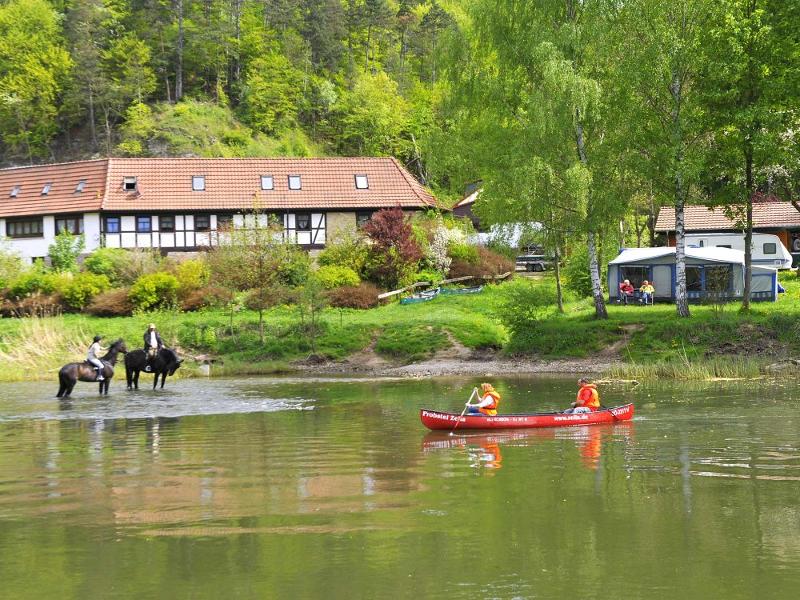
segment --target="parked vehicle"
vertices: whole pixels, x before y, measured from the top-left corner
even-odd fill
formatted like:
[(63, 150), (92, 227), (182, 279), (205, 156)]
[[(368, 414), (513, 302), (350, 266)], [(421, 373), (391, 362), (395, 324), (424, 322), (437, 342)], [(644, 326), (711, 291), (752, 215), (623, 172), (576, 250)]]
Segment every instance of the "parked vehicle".
[[(753, 233), (752, 246), (752, 258), (753, 264), (781, 269), (788, 269), (792, 267), (793, 257), (783, 244), (778, 236), (773, 234)], [(698, 247), (722, 247), (745, 251), (744, 233), (686, 233), (685, 238), (687, 246)]]
[(543, 272), (543, 271), (554, 268), (554, 262), (552, 257), (539, 254), (533, 254), (529, 255), (524, 255), (516, 257), (516, 264), (517, 270), (524, 270), (530, 272)]

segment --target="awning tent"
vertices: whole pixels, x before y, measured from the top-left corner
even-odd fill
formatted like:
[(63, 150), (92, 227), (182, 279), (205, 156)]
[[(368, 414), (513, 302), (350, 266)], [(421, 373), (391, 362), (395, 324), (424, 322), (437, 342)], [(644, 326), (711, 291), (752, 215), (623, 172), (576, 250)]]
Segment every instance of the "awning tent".
[[(716, 247), (698, 248), (686, 248), (686, 267), (687, 293), (690, 300), (741, 300), (744, 290), (744, 251)], [(608, 285), (610, 300), (617, 301), (620, 282), (628, 279), (637, 291), (645, 279), (655, 287), (655, 300), (674, 300), (677, 282), (675, 260), (676, 247), (634, 248), (623, 249), (618, 256), (609, 263), (608, 274)], [(756, 301), (776, 301), (778, 292), (777, 269), (753, 265), (752, 270), (751, 300)]]

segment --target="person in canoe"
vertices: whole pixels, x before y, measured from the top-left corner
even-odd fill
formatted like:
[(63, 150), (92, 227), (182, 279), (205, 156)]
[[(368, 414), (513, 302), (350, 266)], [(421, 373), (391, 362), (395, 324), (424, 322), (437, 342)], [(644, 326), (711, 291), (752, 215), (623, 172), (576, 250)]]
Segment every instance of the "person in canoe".
[(599, 410), (600, 406), (600, 400), (598, 391), (596, 385), (592, 383), (586, 378), (582, 378), (578, 380), (579, 389), (576, 399), (571, 408), (564, 411), (567, 414), (572, 414), (592, 412)]
[(499, 394), (490, 383), (481, 383), (481, 390), (479, 394), (479, 402), (472, 404), (468, 401), (466, 404), (469, 415), (477, 416), (481, 415), (488, 416), (493, 416), (497, 415), (497, 408), (501, 398)]

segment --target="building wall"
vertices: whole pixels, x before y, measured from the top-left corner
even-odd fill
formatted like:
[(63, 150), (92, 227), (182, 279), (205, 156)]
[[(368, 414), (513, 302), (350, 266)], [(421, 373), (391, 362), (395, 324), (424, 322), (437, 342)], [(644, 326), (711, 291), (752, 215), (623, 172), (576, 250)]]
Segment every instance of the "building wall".
[(43, 216), (43, 234), (41, 237), (27, 238), (6, 238), (6, 219), (0, 219), (0, 234), (6, 241), (9, 248), (18, 253), (25, 259), (43, 258), (48, 255), (48, 250), (55, 238), (55, 218), (51, 215)]
[(355, 232), (356, 228), (356, 212), (327, 212), (327, 234), (329, 239), (333, 238), (338, 234), (342, 232)]

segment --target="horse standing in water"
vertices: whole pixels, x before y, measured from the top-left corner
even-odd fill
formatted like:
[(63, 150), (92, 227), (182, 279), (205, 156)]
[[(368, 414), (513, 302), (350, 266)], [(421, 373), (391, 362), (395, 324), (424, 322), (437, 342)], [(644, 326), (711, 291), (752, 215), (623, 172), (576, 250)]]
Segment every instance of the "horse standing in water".
[(127, 388), (130, 389), (134, 388), (138, 390), (138, 382), (141, 371), (152, 372), (155, 376), (152, 388), (155, 390), (161, 375), (161, 389), (163, 389), (167, 376), (172, 376), (184, 360), (180, 359), (175, 351), (166, 347), (162, 347), (151, 361), (150, 365), (151, 371), (144, 371), (147, 364), (147, 355), (144, 349), (139, 349), (129, 352), (124, 359), (126, 370)]
[[(59, 379), (59, 389), (57, 397), (69, 397), (77, 381), (92, 382), (97, 382), (97, 371), (93, 365), (85, 361), (81, 362), (68, 363), (61, 368), (58, 375)], [(110, 381), (114, 375), (114, 368), (119, 353), (126, 353), (127, 349), (123, 340), (119, 339), (109, 346), (108, 352), (99, 359), (104, 363), (103, 375), (105, 379), (99, 382), (99, 394), (108, 394)]]

